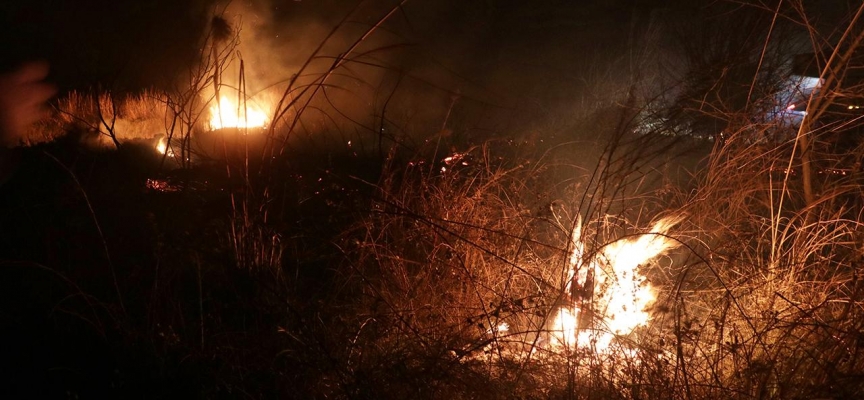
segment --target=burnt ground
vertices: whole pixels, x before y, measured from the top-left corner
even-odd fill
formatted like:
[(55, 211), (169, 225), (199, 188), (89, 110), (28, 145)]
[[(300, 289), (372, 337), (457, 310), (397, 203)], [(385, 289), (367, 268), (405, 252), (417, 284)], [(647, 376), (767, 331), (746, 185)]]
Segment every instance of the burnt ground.
[[(291, 247), (283, 258), (282, 273), (291, 274), (291, 286), (273, 278), (273, 271), (254, 271), (238, 267), (230, 243), (231, 192), (238, 193), (238, 181), (229, 179), (218, 165), (200, 166), (188, 171), (159, 171), (159, 161), (152, 149), (131, 145), (118, 151), (86, 149), (72, 142), (62, 142), (11, 151), (2, 156), (13, 166), (0, 189), (0, 341), (2, 348), (2, 397), (27, 398), (91, 398), (234, 397), (244, 392), (255, 397), (284, 397), (292, 378), (306, 373), (276, 356), (292, 344), (284, 332), (301, 323), (323, 294), (339, 256), (331, 243), (364, 198), (338, 171), (348, 171), (375, 180), (377, 161), (352, 160), (321, 163), (319, 154), (304, 162), (301, 157), (283, 169), (285, 212), (274, 219), (274, 232), (291, 238)], [(169, 190), (148, 189), (148, 178), (168, 185)]]

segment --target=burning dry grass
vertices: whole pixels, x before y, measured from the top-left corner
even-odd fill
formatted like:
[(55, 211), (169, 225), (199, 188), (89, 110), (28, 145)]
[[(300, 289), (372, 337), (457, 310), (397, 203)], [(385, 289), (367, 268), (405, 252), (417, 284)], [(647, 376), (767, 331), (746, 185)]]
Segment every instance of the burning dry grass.
[[(385, 174), (372, 209), (346, 237), (344, 278), (359, 318), (347, 324), (357, 329), (352, 345), (359, 357), (350, 361), (352, 373), (374, 373), (378, 361), (395, 357), (427, 360), (436, 366), (484, 376), (490, 386), (501, 390), (488, 397), (535, 396), (554, 398), (800, 398), (819, 396), (855, 397), (862, 394), (864, 298), (858, 270), (862, 257), (860, 199), (850, 177), (824, 179), (825, 194), (809, 207), (797, 196), (799, 180), (777, 173), (777, 166), (788, 162), (788, 150), (781, 145), (733, 139), (717, 145), (694, 189), (663, 195), (665, 206), (659, 207), (660, 193), (604, 187), (608, 176), (625, 177), (619, 166), (633, 166), (631, 161), (595, 165), (596, 179), (558, 157), (496, 157), (494, 144), (459, 153), (471, 155), (469, 164), (443, 172), (425, 165)], [(561, 174), (580, 177), (563, 185), (547, 184)], [(424, 366), (408, 363), (402, 374), (422, 374)], [(608, 193), (579, 203), (585, 192)], [(629, 153), (625, 143), (614, 151)], [(737, 139), (753, 135), (746, 128)]]
[[(23, 139), (23, 145), (28, 146), (55, 141), (62, 138), (71, 136), (92, 147), (117, 147), (125, 143), (143, 143), (172, 160), (171, 166), (182, 166), (178, 156), (184, 152), (186, 159), (197, 162), (218, 159), (238, 164), (245, 158), (260, 159), (264, 151), (264, 130), (268, 124), (271, 111), (265, 108), (266, 101), (249, 99), (241, 100), (223, 93), (221, 101), (211, 100), (209, 108), (199, 110), (201, 115), (194, 115), (184, 108), (177, 108), (169, 93), (151, 90), (125, 96), (115, 95), (109, 92), (91, 93), (73, 91), (56, 100), (51, 116), (35, 125)], [(197, 99), (195, 103), (202, 102), (207, 99)], [(189, 122), (189, 126), (184, 126), (184, 122)]]
[[(388, 173), (379, 185), (371, 214), (362, 218), (356, 229), (348, 233), (346, 282), (362, 300), (354, 308), (360, 316), (357, 340), (375, 341), (355, 367), (368, 370), (393, 351), (407, 351), (410, 357), (429, 358), (483, 375), (517, 395), (563, 396), (567, 394), (613, 392), (618, 385), (626, 385), (634, 368), (643, 369), (641, 358), (648, 357), (655, 366), (659, 349), (642, 350), (642, 331), (649, 320), (653, 293), (643, 277), (657, 272), (655, 259), (677, 244), (668, 231), (679, 219), (660, 220), (652, 227), (639, 219), (639, 211), (646, 212), (655, 205), (625, 190), (616, 193), (629, 202), (631, 209), (613, 217), (602, 212), (581, 224), (583, 210), (577, 209), (578, 199), (612, 171), (595, 164), (596, 179), (591, 177), (591, 165), (570, 163), (568, 152), (579, 144), (563, 145), (541, 162), (534, 156), (495, 156), (503, 149), (492, 141), (486, 145), (458, 153), (466, 163), (443, 171), (428, 165), (414, 165), (403, 171)], [(611, 210), (610, 204), (591, 204), (591, 210)], [(562, 186), (556, 176), (578, 176)], [(627, 221), (635, 215), (637, 226)], [(490, 396), (506, 397), (504, 391)]]
[(860, 377), (864, 367), (860, 352), (862, 299), (857, 269), (861, 259), (861, 216), (848, 212), (861, 206), (833, 190), (812, 207), (804, 206), (801, 198), (789, 197), (801, 182), (792, 177), (784, 182), (785, 174), (776, 174), (776, 166), (788, 162), (788, 155), (775, 148), (734, 142), (718, 148), (703, 183), (687, 203), (688, 214), (692, 215), (683, 228), (694, 231), (702, 243), (693, 243), (691, 260), (672, 272), (678, 277), (676, 292), (669, 294), (670, 305), (676, 313), (665, 323), (674, 327), (671, 340), (677, 343), (678, 367), (690, 379), (686, 388), (697, 396), (741, 396), (761, 398), (798, 398), (825, 396), (853, 397), (861, 395)]
[(112, 146), (115, 138), (119, 143), (136, 140), (152, 140), (160, 134), (164, 135), (167, 112), (164, 96), (156, 91), (147, 91), (123, 97), (119, 99), (109, 92), (97, 94), (74, 91), (56, 100), (51, 117), (45, 119), (32, 127), (22, 144), (28, 146), (50, 142), (74, 133), (89, 141), (102, 146)]
[[(862, 261), (860, 170), (841, 177), (824, 177), (818, 201), (809, 205), (799, 196), (801, 183), (791, 171), (787, 145), (747, 140), (763, 127), (749, 126), (715, 148), (693, 190), (653, 189), (644, 170), (664, 171), (653, 157), (672, 148), (656, 137), (632, 135), (624, 122), (600, 157), (573, 157), (585, 143), (559, 143), (526, 155), (495, 141), (447, 155), (432, 163), (396, 163), (402, 156), (394, 150), (369, 202), (368, 209), (351, 210), (357, 220), (332, 242), (342, 253), (342, 264), (334, 267), (339, 289), (309, 316), (292, 310), (289, 314), (300, 322), (278, 330), (290, 337), (280, 357), (302, 365), (306, 394), (406, 399), (428, 389), (433, 397), (468, 398), (803, 398), (817, 396), (861, 396), (864, 365), (864, 293), (858, 268)], [(282, 271), (286, 250), (299, 244), (243, 208), (247, 191), (237, 191), (231, 238), (236, 264), (283, 286), (292, 279)], [(110, 114), (118, 138), (136, 137), (135, 129), (123, 130), (123, 125), (156, 121), (146, 99), (132, 99)], [(95, 100), (68, 99), (81, 116), (62, 123), (102, 123)], [(291, 305), (302, 302), (283, 290)]]
[[(273, 222), (276, 204), (286, 204), (288, 182), (278, 169), (263, 170), (260, 183), (249, 179), (248, 127), (268, 125), (267, 116), (225, 112), (239, 106), (225, 98), (210, 113), (210, 126), (238, 126), (217, 133), (240, 139), (230, 147), (243, 148), (244, 167), (228, 166), (228, 173), (243, 176), (242, 189), (230, 188), (231, 215), (225, 228), (234, 266), (267, 279), (259, 285), (271, 289), (287, 324), (266, 327), (287, 336), (278, 359), (301, 366), (291, 382), (305, 385), (303, 394), (321, 397), (372, 398), (653, 398), (659, 399), (860, 397), (864, 391), (864, 292), (859, 269), (864, 257), (860, 169), (841, 177), (823, 176), (814, 202), (801, 196), (803, 183), (791, 172), (800, 167), (788, 144), (752, 139), (776, 134), (773, 127), (747, 123), (714, 149), (692, 188), (652, 182), (667, 166), (659, 159), (677, 149), (667, 138), (632, 132), (629, 110), (602, 113), (592, 133), (611, 138), (605, 143), (574, 142), (546, 144), (525, 155), (495, 140), (443, 156), (438, 150), (456, 145), (440, 137), (411, 157), (431, 160), (425, 163), (407, 162), (396, 138), (379, 180), (361, 183), (373, 194), (343, 211), (355, 219), (329, 243), (341, 252), (341, 263), (322, 267), (338, 277), (319, 298), (303, 298), (288, 289), (292, 276), (283, 272), (291, 249), (303, 248), (306, 232), (293, 232), (288, 219)], [(59, 114), (33, 140), (51, 139), (72, 125), (118, 142), (165, 132), (167, 116), (186, 119), (189, 135), (214, 104), (179, 105), (154, 93), (122, 100), (73, 94), (59, 102)], [(300, 101), (287, 90), (279, 114), (309, 101), (326, 82), (326, 75)], [(203, 299), (199, 297), (202, 349), (204, 340)], [(382, 121), (377, 151), (383, 157), (384, 126)], [(294, 129), (302, 113), (279, 129)], [(814, 164), (834, 165), (829, 157), (815, 158)], [(843, 156), (861, 159), (860, 147)], [(202, 291), (201, 265), (197, 265), (198, 291)], [(182, 154), (163, 143), (164, 154)], [(294, 256), (331, 258), (295, 251)], [(199, 96), (208, 84), (197, 86), (192, 95)], [(581, 153), (587, 148), (604, 149), (598, 154)], [(200, 114), (183, 115), (191, 106)], [(324, 199), (327, 208), (339, 202)]]
[(210, 114), (209, 127), (213, 130), (228, 128), (265, 128), (269, 122), (272, 111), (267, 109), (259, 102), (243, 99), (239, 101), (223, 95), (217, 101), (215, 98), (209, 110)]

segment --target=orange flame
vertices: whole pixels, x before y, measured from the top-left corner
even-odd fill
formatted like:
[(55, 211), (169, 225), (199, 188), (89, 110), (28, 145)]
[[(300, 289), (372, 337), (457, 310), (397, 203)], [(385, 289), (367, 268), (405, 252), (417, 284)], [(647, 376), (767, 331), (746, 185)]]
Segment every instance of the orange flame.
[(581, 220), (571, 233), (574, 245), (570, 258), (567, 284), (565, 289), (569, 292), (574, 281), (578, 284), (588, 284), (589, 270), (594, 275), (593, 298), (588, 300), (595, 314), (590, 327), (579, 327), (580, 311), (575, 302), (558, 310), (552, 326), (553, 345), (559, 347), (590, 346), (600, 352), (608, 351), (616, 336), (629, 334), (638, 327), (646, 325), (651, 316), (645, 310), (656, 298), (653, 290), (639, 270), (639, 266), (677, 246), (666, 234), (673, 226), (680, 222), (680, 218), (667, 218), (659, 221), (653, 226), (651, 232), (628, 240), (619, 240), (607, 246), (590, 260), (583, 260), (584, 245), (581, 241)]
[(156, 149), (159, 153), (160, 154), (167, 154), (168, 157), (174, 157), (174, 154), (173, 150), (168, 148), (166, 138), (162, 137), (161, 137), (158, 141), (156, 145)]
[(266, 127), (269, 120), (267, 111), (257, 103), (252, 101), (246, 101), (242, 108), (235, 100), (223, 95), (220, 97), (218, 102), (214, 102), (210, 108), (210, 128), (214, 130), (226, 128), (261, 128)]

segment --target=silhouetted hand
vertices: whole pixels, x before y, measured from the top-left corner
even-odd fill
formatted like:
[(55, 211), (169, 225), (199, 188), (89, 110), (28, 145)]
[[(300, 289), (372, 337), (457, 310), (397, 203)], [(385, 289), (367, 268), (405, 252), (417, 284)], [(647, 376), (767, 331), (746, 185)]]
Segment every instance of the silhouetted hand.
[(34, 62), (23, 65), (11, 73), (0, 75), (0, 146), (5, 147), (18, 144), (29, 126), (44, 116), (45, 112), (44, 103), (55, 94), (56, 90), (54, 86), (42, 81), (47, 75), (49, 70), (48, 64), (43, 62)]

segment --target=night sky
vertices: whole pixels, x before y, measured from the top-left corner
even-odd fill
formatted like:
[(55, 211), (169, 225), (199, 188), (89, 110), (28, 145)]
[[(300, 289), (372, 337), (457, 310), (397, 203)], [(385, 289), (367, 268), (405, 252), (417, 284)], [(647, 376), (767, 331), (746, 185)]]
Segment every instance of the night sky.
[[(402, 12), (395, 15), (387, 26), (393, 35), (462, 74), (476, 78), (488, 73), (499, 65), (509, 65), (522, 74), (553, 74), (566, 77), (575, 73), (578, 63), (611, 57), (634, 37), (662, 7), (663, 2), (636, 0), (574, 2), (566, 1), (409, 1)], [(90, 0), (83, 1), (10, 0), (0, 5), (3, 20), (0, 41), (4, 50), (2, 66), (6, 69), (26, 59), (46, 59), (54, 66), (52, 78), (64, 88), (79, 88), (98, 84), (126, 88), (163, 84), (164, 77), (196, 60), (196, 48), (212, 14), (225, 10), (225, 4), (207, 0), (191, 1), (158, 0), (138, 1)], [(355, 7), (356, 2), (343, 0), (306, 1), (235, 1), (229, 5), (228, 14), (242, 14), (244, 30), (268, 41), (280, 58), (290, 63), (304, 58), (325, 32)], [(359, 26), (373, 22), (391, 7), (393, 2), (378, 2), (361, 4), (351, 19)], [(408, 66), (416, 60), (402, 59)]]
[[(383, 48), (374, 58), (390, 72), (408, 76), (428, 84), (426, 88), (401, 87), (418, 95), (418, 103), (429, 101), (419, 94), (429, 88), (507, 107), (519, 101), (549, 114), (561, 113), (562, 109), (589, 108), (627, 90), (636, 81), (681, 67), (676, 40), (712, 27), (727, 25), (724, 13), (743, 9), (735, 3), (707, 1), (611, 0), (572, 1), (556, 0), (521, 1), (513, 0), (462, 1), (458, 0), (421, 1), (409, 1), (366, 41), (364, 49)], [(323, 54), (332, 57), (346, 50), (352, 42), (396, 5), (396, 1), (312, 0), (248, 0), (225, 2), (210, 0), (158, 0), (136, 1), (93, 0), (71, 1), (49, 0), (10, 0), (0, 4), (0, 45), (3, 49), (0, 67), (7, 70), (26, 60), (45, 59), (53, 66), (50, 80), (64, 90), (101, 88), (117, 92), (172, 87), (181, 73), (200, 58), (200, 46), (213, 14), (220, 14), (241, 31), (241, 48), (253, 91), (289, 79), (334, 26), (350, 14)], [(848, 15), (850, 1), (837, 0), (830, 2), (814, 2), (816, 22), (831, 27), (838, 15)], [(366, 84), (387, 90), (396, 78), (365, 75)], [(446, 93), (431, 103), (438, 107), (447, 107)], [(766, 17), (765, 7), (756, 3), (748, 7)], [(332, 62), (331, 58), (320, 61), (319, 70)]]

